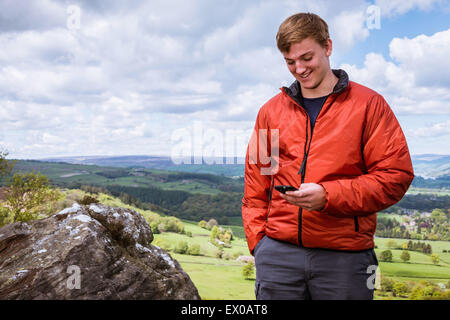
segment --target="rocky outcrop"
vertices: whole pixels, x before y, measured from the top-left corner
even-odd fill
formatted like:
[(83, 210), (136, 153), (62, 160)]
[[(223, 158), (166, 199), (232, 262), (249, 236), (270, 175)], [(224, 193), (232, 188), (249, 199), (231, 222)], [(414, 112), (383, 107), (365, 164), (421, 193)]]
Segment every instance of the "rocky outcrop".
[(0, 229), (0, 299), (200, 299), (197, 290), (187, 274), (182, 270), (178, 262), (172, 258), (168, 253), (156, 246), (151, 245), (153, 235), (149, 226), (143, 216), (132, 210), (113, 208), (97, 204), (87, 206), (75, 205), (47, 218), (23, 223), (21, 222), (10, 224)]

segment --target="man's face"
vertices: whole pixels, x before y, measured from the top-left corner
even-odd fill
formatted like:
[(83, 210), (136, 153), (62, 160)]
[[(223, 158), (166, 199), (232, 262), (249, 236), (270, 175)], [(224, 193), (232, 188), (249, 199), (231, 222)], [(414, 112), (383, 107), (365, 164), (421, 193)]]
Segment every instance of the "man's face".
[(291, 44), (290, 48), (288, 52), (282, 52), (289, 70), (292, 74), (299, 82), (302, 89), (313, 90), (319, 88), (330, 69), (329, 56), (331, 55), (332, 47), (331, 39), (328, 43), (327, 47), (323, 47), (316, 41), (309, 37), (300, 42)]

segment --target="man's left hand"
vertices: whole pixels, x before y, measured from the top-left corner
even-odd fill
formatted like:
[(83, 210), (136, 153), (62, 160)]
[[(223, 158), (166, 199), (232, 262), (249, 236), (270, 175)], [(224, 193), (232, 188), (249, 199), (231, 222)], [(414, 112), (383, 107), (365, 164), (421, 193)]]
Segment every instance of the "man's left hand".
[(305, 209), (309, 211), (313, 211), (320, 210), (325, 206), (326, 202), (326, 192), (324, 188), (320, 185), (315, 183), (302, 183), (299, 190), (293, 191), (288, 191), (284, 194), (280, 194), (281, 197), (290, 203)]

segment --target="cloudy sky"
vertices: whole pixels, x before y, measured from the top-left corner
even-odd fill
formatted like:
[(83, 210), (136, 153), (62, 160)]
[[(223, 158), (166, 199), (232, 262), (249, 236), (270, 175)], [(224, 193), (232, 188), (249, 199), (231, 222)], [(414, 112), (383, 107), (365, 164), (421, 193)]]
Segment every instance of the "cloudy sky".
[(54, 1), (46, 0), (0, 0), (0, 147), (8, 150), (11, 158), (39, 158), (82, 155), (172, 155), (176, 149), (191, 143), (209, 151), (241, 155), (243, 141), (248, 138), (259, 108), (282, 87), (293, 81), (275, 44), (275, 37), (279, 24), (290, 15), (302, 11), (316, 12), (328, 22), (333, 43), (332, 67), (346, 69), (351, 79), (377, 91), (385, 97), (402, 125), (412, 154), (434, 153), (450, 155), (450, 1), (429, 0), (321, 1), (267, 0), (263, 1), (173, 0), (126, 1), (114, 0)]

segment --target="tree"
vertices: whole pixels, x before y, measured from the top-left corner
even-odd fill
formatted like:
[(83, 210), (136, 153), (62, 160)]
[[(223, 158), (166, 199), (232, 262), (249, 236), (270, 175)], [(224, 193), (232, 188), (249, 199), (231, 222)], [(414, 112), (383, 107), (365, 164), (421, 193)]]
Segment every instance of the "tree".
[(202, 228), (206, 228), (206, 226), (207, 222), (205, 220), (201, 220), (198, 224), (198, 226)]
[(246, 280), (248, 280), (252, 278), (254, 273), (254, 266), (252, 262), (248, 262), (242, 269), (242, 274)]
[(6, 160), (6, 155), (7, 157), (8, 153), (6, 150), (0, 150), (0, 178), (4, 176), (9, 174), (12, 170), (14, 166), (16, 161), (8, 160)]
[(8, 181), (8, 188), (6, 192), (6, 197), (5, 206), (12, 215), (14, 222), (19, 221), (25, 222), (30, 220), (37, 219), (39, 212), (43, 210), (44, 206), (49, 202), (58, 200), (61, 196), (61, 193), (56, 190), (50, 188), (48, 178), (40, 173), (31, 172), (22, 174), (17, 173)]
[(407, 249), (409, 250), (413, 250), (413, 244), (411, 240), (409, 240), (407, 245)]
[(380, 259), (381, 261), (388, 262), (392, 262), (392, 251), (390, 250), (386, 250), (382, 252), (381, 251)]
[(408, 251), (407, 250), (403, 250), (400, 256), (401, 259), (405, 262), (409, 261), (410, 259), (410, 255)]
[(438, 254), (434, 253), (435, 254), (431, 254), (430, 258), (431, 258), (433, 264), (435, 264), (435, 265), (439, 264), (440, 260), (440, 258)]
[(438, 224), (440, 224), (446, 221), (447, 219), (446, 215), (443, 209), (434, 209), (431, 213), (431, 214), (430, 218), (436, 222)]

